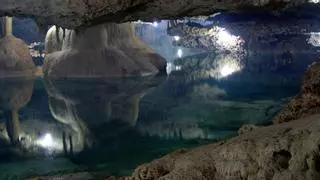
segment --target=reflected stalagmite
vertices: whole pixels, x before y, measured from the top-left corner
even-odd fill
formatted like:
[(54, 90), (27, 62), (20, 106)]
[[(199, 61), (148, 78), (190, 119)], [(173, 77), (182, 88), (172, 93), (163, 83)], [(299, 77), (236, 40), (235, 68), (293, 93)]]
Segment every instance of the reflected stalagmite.
[(112, 117), (118, 119), (124, 123), (128, 124), (132, 126), (135, 126), (138, 118), (139, 110), (139, 106), (140, 102), (141, 94), (136, 94), (130, 97), (127, 97), (122, 100), (118, 100), (115, 102), (113, 102), (112, 113)]
[[(77, 111), (72, 104), (72, 102), (66, 101), (62, 99), (57, 98), (49, 97), (49, 106), (52, 116), (58, 121), (62, 123), (70, 126), (76, 133), (75, 141), (76, 145), (76, 151), (81, 150), (86, 146), (90, 145), (89, 132), (89, 131), (86, 125), (83, 121), (78, 115)], [(67, 148), (69, 140), (68, 141), (69, 134), (63, 134), (62, 138), (63, 141), (64, 151), (69, 153), (70, 151), (70, 146), (69, 144), (69, 149)]]
[(90, 81), (81, 83), (70, 81), (63, 81), (63, 82), (50, 79), (46, 79), (46, 88), (49, 95), (49, 105), (51, 113), (56, 120), (72, 127), (77, 133), (78, 138), (74, 139), (68, 140), (68, 134), (64, 134), (63, 142), (67, 147), (70, 142), (70, 148), (64, 148), (66, 154), (71, 154), (72, 146), (75, 152), (77, 151), (77, 147), (90, 147), (95, 141), (95, 133), (92, 128), (105, 124), (112, 123), (132, 126), (136, 125), (138, 117), (140, 100), (144, 92), (153, 87), (151, 80), (153, 78), (139, 78), (138, 80), (126, 79), (125, 78), (120, 81), (106, 80), (98, 83)]
[(44, 71), (46, 76), (57, 77), (84, 77), (88, 76), (99, 77), (145, 76), (154, 74), (165, 70), (166, 63), (164, 58), (157, 54), (147, 45), (137, 38), (134, 32), (133, 25), (130, 23), (119, 24), (111, 23), (105, 23), (90, 28), (77, 30), (67, 30), (53, 26), (48, 32), (46, 38), (46, 50), (48, 53), (45, 59)]
[(11, 144), (13, 144), (15, 145), (19, 143), (20, 125), (19, 114), (18, 109), (12, 109), (11, 114), (11, 118), (8, 118), (7, 116), (6, 122), (6, 126), (8, 135), (10, 139)]
[(4, 80), (6, 81), (1, 81), (0, 88), (0, 103), (2, 107), (6, 110), (6, 124), (8, 136), (10, 140), (11, 144), (15, 144), (19, 143), (20, 126), (19, 115), (19, 109), (25, 106), (30, 100), (32, 96), (33, 88), (33, 81), (24, 81)]

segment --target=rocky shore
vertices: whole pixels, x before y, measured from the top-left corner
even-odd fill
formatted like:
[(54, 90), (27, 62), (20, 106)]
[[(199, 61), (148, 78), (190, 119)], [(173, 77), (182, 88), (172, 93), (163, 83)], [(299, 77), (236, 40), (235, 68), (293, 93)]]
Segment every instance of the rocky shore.
[(249, 132), (229, 140), (205, 146), (190, 150), (180, 150), (170, 154), (162, 158), (140, 166), (136, 169), (132, 176), (124, 179), (147, 180), (166, 180), (199, 179), (221, 180), (226, 179), (246, 179), (250, 180), (263, 179), (287, 180), (296, 179), (320, 179), (320, 163), (320, 147), (320, 123), (319, 102), (320, 88), (319, 64), (315, 64), (307, 70), (301, 91), (298, 96), (292, 99), (287, 108), (274, 119), (274, 124), (267, 127), (256, 128)]

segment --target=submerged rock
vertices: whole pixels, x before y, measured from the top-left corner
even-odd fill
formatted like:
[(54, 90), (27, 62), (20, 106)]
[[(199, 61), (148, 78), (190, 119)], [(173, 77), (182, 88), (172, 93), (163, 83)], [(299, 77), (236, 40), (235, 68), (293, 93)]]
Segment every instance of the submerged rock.
[(279, 121), (274, 122), (277, 123), (284, 122), (281, 118), (285, 120), (297, 120), (289, 122), (265, 127), (260, 127), (256, 130), (250, 127), (250, 131), (229, 140), (201, 147), (186, 151), (172, 153), (162, 158), (140, 166), (136, 169), (131, 178), (138, 180), (161, 180), (168, 179), (172, 180), (193, 179), (227, 180), (234, 179), (269, 179), (280, 180), (303, 179), (320, 179), (319, 159), (320, 161), (319, 146), (320, 141), (319, 104), (318, 100), (319, 92), (319, 64), (315, 64), (308, 69), (301, 92), (297, 97), (293, 99), (288, 108), (278, 116)]
[(31, 100), (33, 89), (33, 81), (27, 80), (22, 80), (17, 81), (13, 80), (6, 80), (0, 82), (0, 108), (3, 108), (5, 110), (6, 118), (5, 117), (6, 123), (6, 130), (1, 133), (0, 132), (0, 137), (2, 136), (9, 139), (11, 144), (15, 145), (19, 143), (19, 137), (21, 137), (20, 126), (19, 113), (19, 109), (23, 107)]
[(319, 160), (319, 151), (318, 147), (320, 139), (319, 132), (320, 128), (319, 121), (320, 115), (317, 115), (298, 121), (283, 124), (260, 128), (259, 130), (236, 137), (223, 143), (218, 143), (205, 146), (181, 153), (173, 153), (150, 163), (139, 166), (134, 172), (133, 177), (138, 180), (165, 179), (175, 180), (190, 179), (208, 179), (212, 180), (243, 179), (267, 179), (284, 180), (295, 179), (319, 179), (319, 170), (317, 164)]
[(111, 77), (134, 76), (145, 76), (155, 74), (160, 71), (164, 71), (166, 66), (166, 60), (157, 54), (149, 47), (141, 41), (135, 36), (133, 28), (130, 23), (120, 24), (113, 24), (107, 23), (83, 30), (66, 31), (61, 29), (51, 30), (47, 36), (46, 43), (46, 50), (53, 53), (47, 55), (45, 59), (44, 70), (45, 75), (55, 77)]
[(317, 64), (313, 64), (307, 71), (305, 76), (304, 81), (302, 88), (300, 92), (297, 96), (293, 98), (287, 106), (279, 115), (274, 118), (273, 123), (276, 124), (290, 121), (295, 120), (298, 118), (302, 118), (310, 115), (311, 114), (320, 113), (320, 65), (318, 62)]
[(1, 39), (0, 40), (0, 76), (24, 76), (28, 75), (30, 76), (32, 75), (35, 68), (32, 58), (29, 51), (28, 45), (22, 40), (15, 37), (11, 35), (8, 35)]
[(76, 180), (92, 180), (96, 178), (91, 174), (88, 172), (79, 172), (77, 173), (73, 173), (62, 175), (54, 176), (40, 177), (28, 178), (27, 180), (56, 180), (56, 179), (63, 180), (71, 180), (69, 179)]

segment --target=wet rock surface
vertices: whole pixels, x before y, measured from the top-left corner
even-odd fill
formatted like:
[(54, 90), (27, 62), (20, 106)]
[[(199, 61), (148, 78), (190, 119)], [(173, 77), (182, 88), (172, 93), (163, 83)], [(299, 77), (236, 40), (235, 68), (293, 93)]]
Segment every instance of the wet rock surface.
[[(113, 22), (139, 20), (137, 19), (152, 21), (155, 19), (161, 19), (210, 14), (219, 11), (240, 11), (261, 9), (268, 10), (276, 10), (293, 7), (309, 3), (311, 1), (305, 0), (267, 0), (265, 1), (257, 0), (235, 1), (237, 0), (228, 1), (188, 0), (190, 1), (180, 0), (174, 1), (160, 0), (156, 1), (140, 0), (72, 0), (68, 1), (60, 0), (29, 0), (25, 1), (15, 0), (1, 0), (0, 14), (6, 14), (18, 16), (26, 16), (36, 18), (38, 22), (44, 22), (44, 24), (53, 24), (68, 28), (73, 28), (95, 24), (108, 21)], [(30, 4), (34, 4), (34, 6), (30, 8)]]
[(320, 111), (320, 64), (318, 63), (313, 65), (308, 69), (304, 78), (304, 82), (302, 88), (300, 92), (296, 97), (292, 99), (285, 109), (278, 116), (274, 118), (273, 123), (277, 124), (290, 121), (295, 120), (298, 118), (300, 118), (308, 116), (311, 114), (319, 113)]

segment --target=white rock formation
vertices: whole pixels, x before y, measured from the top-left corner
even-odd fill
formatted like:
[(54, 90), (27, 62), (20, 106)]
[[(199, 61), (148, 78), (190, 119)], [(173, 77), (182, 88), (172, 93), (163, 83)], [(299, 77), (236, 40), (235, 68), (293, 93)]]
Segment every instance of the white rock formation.
[(165, 60), (137, 38), (134, 33), (133, 27), (130, 23), (120, 24), (107, 23), (85, 29), (75, 30), (65, 30), (53, 28), (50, 29), (46, 37), (46, 49), (48, 53), (45, 59), (44, 70), (45, 75), (55, 77), (111, 77), (134, 76), (141, 76), (152, 75), (165, 70), (166, 63)]

